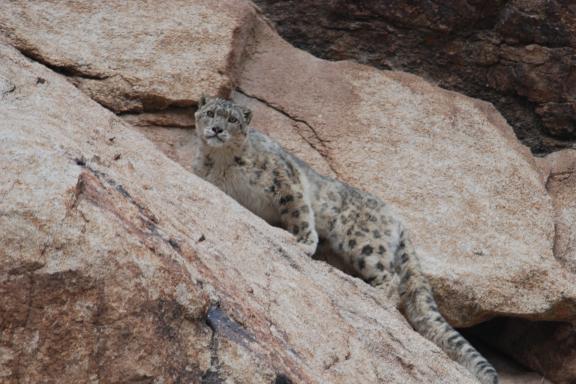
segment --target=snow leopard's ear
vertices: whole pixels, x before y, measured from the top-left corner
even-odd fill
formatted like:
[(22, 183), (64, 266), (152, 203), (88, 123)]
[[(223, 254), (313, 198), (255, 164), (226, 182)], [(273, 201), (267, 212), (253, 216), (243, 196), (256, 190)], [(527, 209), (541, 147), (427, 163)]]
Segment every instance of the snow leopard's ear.
[(198, 109), (202, 108), (205, 105), (213, 99), (207, 96), (203, 93), (200, 98), (198, 102)]
[(249, 108), (242, 106), (238, 106), (244, 118), (245, 123), (246, 127), (250, 123), (252, 116), (252, 112)]

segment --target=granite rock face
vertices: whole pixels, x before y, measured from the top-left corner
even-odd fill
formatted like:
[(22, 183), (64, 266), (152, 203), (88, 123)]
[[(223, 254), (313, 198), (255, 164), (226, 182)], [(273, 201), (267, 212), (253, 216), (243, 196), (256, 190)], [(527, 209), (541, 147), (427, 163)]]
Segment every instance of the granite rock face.
[(556, 258), (562, 262), (568, 270), (576, 274), (576, 227), (574, 224), (576, 220), (576, 150), (563, 150), (549, 155), (542, 159), (538, 160), (543, 168), (543, 172), (546, 179), (547, 188), (550, 194), (553, 198), (555, 213), (556, 230), (555, 233), (555, 246), (554, 251)]
[(215, 2), (209, 0), (197, 1), (178, 0), (161, 9), (154, 1), (132, 2), (111, 2), (105, 6), (83, 1), (51, 1), (31, 2), (21, 1), (4, 5), (0, 20), (0, 28), (9, 41), (24, 54), (67, 76), (83, 91), (101, 104), (118, 113), (155, 111), (194, 105), (202, 92), (208, 91), (226, 94), (230, 91), (242, 48), (236, 45), (242, 41), (243, 27), (254, 14), (246, 3), (229, 1)]
[(255, 109), (254, 126), (262, 128), (292, 150), (324, 172), (376, 194), (397, 208), (411, 231), (425, 271), (430, 276), (442, 308), (452, 322), (459, 326), (470, 326), (496, 315), (514, 314), (539, 319), (565, 319), (574, 316), (574, 275), (554, 257), (554, 224), (553, 203), (546, 189), (535, 161), (527, 149), (518, 142), (509, 126), (494, 108), (487, 103), (438, 88), (413, 75), (395, 72), (385, 72), (349, 62), (332, 63), (317, 59), (301, 51), (294, 50), (288, 61), (282, 54), (291, 47), (262, 24), (259, 47), (246, 63), (234, 99)]
[(544, 153), (560, 148), (572, 146), (576, 139), (576, 77), (574, 60), (576, 45), (576, 11), (571, 1), (520, 0), (442, 1), (372, 1), (353, 2), (342, 0), (299, 1), (291, 0), (253, 0), (275, 24), (281, 35), (295, 45), (323, 58), (334, 60), (351, 59), (385, 69), (403, 70), (423, 76), (444, 87), (492, 102), (512, 126), (520, 139), (536, 153)]
[(510, 127), (491, 104), (436, 87), (412, 74), (379, 70), (350, 62), (327, 62), (295, 48), (280, 38), (251, 3), (238, 0), (215, 2), (196, 0), (168, 5), (157, 2), (109, 3), (96, 7), (91, 2), (17, 1), (5, 4), (0, 15), (0, 145), (0, 234), (0, 378), (10, 383), (48, 381), (68, 376), (72, 382), (220, 382), (369, 383), (474, 382), (467, 373), (412, 330), (382, 292), (321, 262), (304, 257), (292, 236), (263, 222), (190, 172), (190, 159), (194, 154), (193, 112), (200, 93), (229, 97), (254, 109), (254, 125), (324, 173), (371, 192), (394, 205), (408, 226), (442, 311), (455, 326), (472, 326), (498, 316), (572, 323), (576, 316), (576, 273), (571, 266), (569, 250), (573, 193), (568, 184), (552, 188), (553, 158), (535, 160), (528, 149), (519, 143)]
[[(536, 322), (528, 320), (507, 318), (500, 318), (483, 324), (476, 328), (475, 331), (482, 333), (484, 340), (492, 346), (519, 361), (525, 366), (541, 373), (554, 384), (572, 384), (576, 375), (576, 335), (574, 323), (554, 322)], [(545, 382), (543, 377), (536, 376), (532, 379), (529, 375), (523, 382)], [(505, 372), (507, 368), (500, 370)]]
[(474, 383), (469, 374), (416, 333), (379, 291), (303, 254), (291, 235), (258, 219), (214, 187), (207, 184), (165, 156), (148, 139), (82, 93), (62, 77), (20, 55), (15, 49), (0, 45), (0, 72), (16, 85), (1, 101), (0, 197), (0, 379), (1, 383), (184, 382), (270, 383), (275, 382), (316, 383), (383, 382), (398, 383), (445, 382)]

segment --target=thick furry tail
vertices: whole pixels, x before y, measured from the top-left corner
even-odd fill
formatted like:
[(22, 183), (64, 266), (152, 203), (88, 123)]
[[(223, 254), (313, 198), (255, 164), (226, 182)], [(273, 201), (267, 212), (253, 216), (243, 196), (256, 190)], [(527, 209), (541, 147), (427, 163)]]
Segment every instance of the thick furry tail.
[(475, 375), (482, 384), (499, 384), (497, 373), (490, 363), (465, 339), (455, 330), (451, 327), (439, 311), (433, 296), (432, 291), (427, 279), (423, 274), (412, 245), (403, 231), (395, 257), (396, 272), (400, 277), (399, 292), (401, 301), (406, 317), (415, 329), (425, 337), (436, 344), (454, 360), (462, 365)]

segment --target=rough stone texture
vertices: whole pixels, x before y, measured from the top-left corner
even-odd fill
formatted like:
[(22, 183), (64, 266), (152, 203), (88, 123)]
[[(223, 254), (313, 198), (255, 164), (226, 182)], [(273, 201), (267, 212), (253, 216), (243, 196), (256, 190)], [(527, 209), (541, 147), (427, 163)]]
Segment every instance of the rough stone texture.
[[(59, 76), (37, 64), (31, 64), (5, 46), (0, 57), (0, 143), (10, 151), (0, 151), (0, 231), (2, 237), (0, 255), (0, 377), (37, 383), (39, 377), (71, 377), (72, 382), (104, 380), (217, 382), (222, 378), (244, 382), (271, 382), (284, 373), (295, 382), (360, 382), (421, 383), (467, 382), (463, 372), (414, 332), (379, 292), (320, 263), (304, 259), (289, 233), (273, 229), (188, 172), (194, 145), (192, 111), (200, 93), (228, 95), (254, 109), (254, 124), (322, 171), (373, 193), (396, 206), (411, 231), (443, 312), (457, 326), (470, 326), (495, 316), (517, 316), (535, 320), (573, 320), (576, 314), (576, 275), (555, 247), (555, 224), (559, 207), (570, 207), (570, 189), (561, 205), (546, 190), (548, 160), (534, 160), (493, 106), (434, 86), (411, 74), (384, 71), (348, 62), (330, 63), (287, 45), (246, 1), (209, 2), (197, 0), (173, 5), (145, 1), (141, 7), (115, 2), (96, 8), (88, 2), (18, 1), (4, 4), (0, 20), (0, 36), (29, 57), (57, 71)], [(142, 29), (142, 20), (150, 20), (145, 39), (137, 37), (106, 39), (90, 37), (83, 25), (98, 16), (98, 33), (125, 35)], [(87, 75), (106, 72), (114, 79), (139, 74), (135, 88)], [(161, 41), (179, 38), (185, 29), (187, 38), (165, 58)], [(91, 101), (78, 90), (120, 115), (122, 120)], [(565, 233), (575, 230), (567, 215)], [(143, 136), (128, 128), (126, 122), (136, 126)], [(188, 73), (206, 74), (198, 79)]]
[(0, 113), (3, 117), (0, 127), (0, 234), (0, 379), (1, 383), (175, 382), (206, 383), (349, 383), (353, 381), (401, 383), (474, 383), (472, 378), (431, 344), (416, 334), (379, 291), (326, 265), (306, 258), (291, 236), (260, 221), (229, 198), (164, 156), (151, 142), (54, 73), (39, 64), (32, 63), (11, 48), (0, 45), (0, 74), (15, 84), (13, 91), (3, 96)]
[[(327, 62), (293, 49), (289, 60), (284, 57), (291, 48), (264, 24), (257, 31), (259, 44), (245, 64), (235, 99), (254, 108), (254, 126), (262, 127), (288, 147), (298, 147), (301, 137), (310, 145), (296, 152), (313, 164), (326, 168), (343, 180), (379, 195), (396, 207), (406, 220), (442, 308), (452, 322), (460, 326), (469, 326), (496, 314), (511, 314), (539, 319), (566, 319), (575, 315), (573, 275), (563, 268), (552, 254), (554, 236), (553, 209), (537, 167), (528, 150), (517, 142), (510, 128), (490, 104), (435, 87), (415, 76), (403, 73), (379, 71), (369, 67), (347, 62)], [(287, 120), (281, 127), (278, 123), (281, 118)], [(309, 153), (321, 154), (320, 160)]]
[(357, 2), (342, 0), (253, 0), (277, 26), (280, 34), (298, 47), (305, 49), (320, 57), (334, 60), (351, 59), (386, 69), (399, 69), (425, 76), (444, 87), (492, 102), (514, 128), (517, 136), (537, 154), (573, 145), (576, 135), (576, 75), (575, 69), (576, 45), (576, 9), (573, 2), (557, 0), (493, 0), (387, 1), (374, 0)]
[(539, 161), (542, 165), (547, 188), (553, 199), (555, 212), (555, 219), (556, 227), (554, 252), (557, 259), (561, 260), (568, 270), (576, 273), (576, 171), (576, 150), (564, 150), (549, 155)]
[[(555, 383), (564, 384), (572, 384), (576, 378), (576, 320), (569, 323), (538, 322), (522, 321), (515, 319), (500, 319), (482, 329), (485, 340), (498, 349), (503, 351), (524, 365), (543, 373)], [(553, 200), (555, 219), (555, 231), (554, 254), (567, 270), (576, 274), (576, 151), (568, 149), (553, 153), (543, 158), (536, 159), (540, 168), (543, 181)]]
[(13, 45), (25, 54), (66, 75), (81, 89), (101, 104), (117, 112), (153, 111), (170, 107), (192, 106), (203, 92), (216, 92), (224, 95), (231, 90), (235, 67), (239, 59), (234, 48), (243, 33), (241, 26), (254, 14), (244, 2), (200, 0), (178, 0), (159, 10), (157, 2), (149, 0), (136, 2), (128, 1), (111, 2), (107, 5), (84, 1), (46, 1), (36, 2), (20, 1), (3, 5), (0, 15), (0, 29)]
[[(449, 318), (458, 325), (471, 325), (494, 313), (509, 313), (547, 319), (558, 319), (573, 315), (574, 286), (568, 283), (573, 277), (560, 269), (552, 254), (554, 232), (550, 201), (530, 153), (517, 142), (509, 127), (489, 104), (436, 88), (417, 77), (403, 73), (385, 72), (350, 63), (329, 63), (292, 48), (256, 17), (253, 10), (244, 3), (236, 1), (214, 5), (212, 12), (218, 20), (214, 26), (196, 25), (200, 31), (218, 29), (221, 8), (236, 9), (243, 17), (219, 32), (229, 44), (216, 52), (218, 56), (242, 58), (230, 71), (235, 73), (238, 90), (233, 97), (252, 106), (256, 110), (254, 125), (265, 130), (325, 173), (329, 173), (377, 194), (395, 205), (406, 218), (422, 255), (426, 271), (430, 275)], [(83, 64), (70, 59), (76, 51), (99, 52), (101, 41), (83, 38), (75, 19), (67, 23), (52, 23), (48, 33), (43, 33), (39, 12), (47, 6), (16, 2), (9, 5), (4, 20), (5, 38), (27, 53), (52, 44), (73, 30), (78, 34), (75, 44), (62, 45), (58, 52), (69, 60), (67, 66), (72, 73)], [(131, 24), (119, 23), (121, 12), (130, 13), (132, 9), (111, 5), (97, 10), (87, 7), (82, 20), (90, 19), (94, 13), (116, 16), (103, 18), (100, 27), (103, 31), (114, 30), (119, 36), (132, 29)], [(160, 115), (146, 113), (135, 119), (138, 124), (186, 126), (191, 117), (184, 110), (176, 117), (161, 111)], [(183, 79), (176, 90), (190, 88), (210, 93), (221, 92), (220, 84)], [(149, 45), (124, 45), (116, 49), (129, 57), (141, 50), (150, 51), (158, 45), (153, 41)], [(186, 147), (190, 141), (179, 131), (168, 146)], [(21, 14), (28, 14), (30, 31), (17, 32)], [(40, 60), (55, 68), (60, 56), (52, 55)], [(187, 150), (174, 150), (164, 146), (174, 159), (186, 154)], [(112, 105), (121, 105), (123, 98), (111, 91)], [(200, 7), (209, 13), (203, 1), (188, 3), (191, 8)], [(159, 13), (150, 3), (139, 12)], [(62, 2), (58, 7), (74, 10), (75, 3)], [(197, 58), (199, 65), (210, 65), (214, 59)], [(196, 15), (191, 13), (185, 24), (192, 25)], [(134, 115), (127, 115), (127, 120), (134, 123)], [(24, 48), (21, 41), (33, 41)], [(190, 91), (191, 105), (196, 91)], [(509, 297), (521, 293), (513, 302)], [(184, 60), (177, 58), (174, 67)], [(176, 11), (166, 10), (168, 17)], [(533, 274), (538, 279), (525, 279)], [(188, 57), (184, 49), (180, 56)]]

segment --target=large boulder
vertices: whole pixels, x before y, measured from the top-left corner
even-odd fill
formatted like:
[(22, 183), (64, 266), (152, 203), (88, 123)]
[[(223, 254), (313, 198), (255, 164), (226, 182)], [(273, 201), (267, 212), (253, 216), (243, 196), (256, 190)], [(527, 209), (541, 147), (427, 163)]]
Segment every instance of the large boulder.
[(1, 304), (0, 375), (7, 380), (70, 377), (71, 382), (97, 380), (240, 382), (370, 382), (466, 382), (470, 377), (409, 328), (382, 293), (321, 263), (304, 258), (291, 235), (269, 226), (190, 173), (190, 158), (194, 155), (193, 112), (200, 93), (226, 95), (254, 109), (254, 124), (321, 171), (376, 194), (395, 206), (409, 228), (442, 311), (455, 326), (470, 326), (499, 315), (537, 320), (573, 320), (576, 315), (576, 274), (556, 252), (554, 202), (545, 187), (545, 175), (492, 105), (436, 87), (407, 73), (381, 71), (349, 62), (325, 62), (287, 44), (260, 16), (250, 3), (238, 0), (214, 2), (197, 0), (182, 2), (109, 3), (95, 7), (91, 2), (17, 1), (4, 4), (0, 19), (0, 39), (38, 63), (34, 64), (4, 45), (0, 57), (1, 143), (0, 162)]
[(542, 167), (547, 188), (553, 199), (555, 214), (555, 246), (554, 251), (556, 258), (562, 262), (570, 272), (576, 273), (576, 171), (576, 150), (570, 149), (566, 149), (549, 155), (539, 161)]
[[(235, 98), (255, 109), (254, 125), (268, 132), (289, 148), (300, 147), (296, 152), (311, 163), (349, 183), (374, 193), (397, 207), (411, 231), (425, 271), (431, 279), (441, 307), (452, 322), (459, 326), (469, 326), (495, 315), (508, 315), (557, 320), (572, 318), (576, 315), (574, 274), (564, 268), (554, 256), (554, 219), (552, 202), (529, 150), (518, 142), (509, 126), (490, 104), (435, 87), (422, 79), (406, 73), (381, 71), (349, 62), (327, 62), (292, 48), (263, 23), (259, 26), (259, 46), (245, 63)], [(303, 139), (308, 145), (299, 144)]]
[(574, 58), (576, 51), (576, 16), (572, 2), (559, 0), (485, 0), (465, 1), (441, 0), (432, 2), (425, 0), (391, 0), (387, 1), (367, 0), (360, 2), (341, 0), (253, 0), (275, 24), (282, 36), (295, 45), (320, 57), (333, 60), (351, 59), (381, 68), (408, 71), (428, 78), (444, 87), (492, 102), (506, 118), (523, 142), (539, 153), (571, 146), (576, 136), (576, 124)]
[(443, 382), (475, 383), (469, 374), (412, 330), (403, 318), (379, 291), (324, 264), (307, 258), (290, 234), (267, 225), (216, 189), (165, 156), (146, 138), (50, 70), (21, 56), (16, 50), (0, 44), (0, 77), (10, 84), (1, 95), (0, 156), (0, 375), (1, 383), (177, 382), (228, 383), (349, 383), (353, 381), (401, 383)]
[(0, 17), (0, 31), (24, 54), (67, 76), (82, 90), (104, 106), (116, 112), (133, 112), (163, 110), (172, 107), (178, 108), (193, 105), (203, 92), (209, 91), (224, 94), (230, 92), (234, 79), (234, 72), (240, 58), (244, 32), (242, 28), (249, 24), (246, 19), (255, 16), (248, 4), (238, 1), (195, 1), (180, 0), (171, 2), (170, 6), (160, 7), (156, 1), (131, 2), (111, 2), (105, 6), (85, 1), (73, 2), (49, 1), (34, 2), (20, 1), (3, 5)]
[[(524, 365), (543, 373), (555, 383), (560, 384), (572, 384), (576, 378), (576, 321), (573, 316), (570, 323), (560, 322), (535, 322), (526, 320), (510, 319), (499, 319), (486, 326), (482, 326), (485, 340), (495, 347), (513, 357)], [(538, 159), (543, 180), (553, 201), (555, 220), (555, 231), (554, 254), (567, 271), (576, 274), (576, 150), (566, 149)]]
[[(118, 63), (146, 52), (148, 60), (164, 61), (161, 41), (172, 41), (186, 29), (190, 47), (170, 50), (177, 58), (165, 64), (171, 66), (167, 73), (188, 73), (181, 65), (193, 50), (198, 71), (215, 74), (235, 82), (237, 90), (232, 96), (256, 109), (254, 125), (269, 133), (322, 171), (378, 195), (396, 206), (407, 222), (442, 306), (451, 322), (461, 326), (471, 325), (495, 315), (513, 314), (538, 319), (566, 319), (575, 314), (576, 289), (572, 283), (574, 275), (563, 269), (553, 255), (554, 227), (551, 201), (528, 149), (519, 144), (510, 128), (490, 104), (437, 88), (416, 76), (395, 72), (385, 72), (347, 62), (333, 63), (318, 59), (287, 44), (261, 19), (249, 3), (234, 1), (211, 3), (203, 1), (187, 2), (186, 12), (161, 8), (151, 1), (140, 7), (130, 3), (94, 7), (75, 2), (16, 2), (8, 4), (1, 17), (4, 39), (23, 52), (34, 52), (34, 57), (51, 67), (65, 67), (68, 78), (82, 90), (87, 89), (74, 73), (80, 73), (88, 64), (78, 52), (91, 52), (90, 60), (123, 73)], [(164, 110), (129, 114), (126, 121), (155, 125), (182, 126), (183, 115), (190, 121), (189, 109), (181, 109), (177, 115), (168, 113), (179, 100), (189, 100), (192, 105), (201, 92), (212, 94), (227, 92), (211, 77), (197, 78), (181, 77), (174, 91), (165, 85), (163, 98), (169, 101)], [(133, 36), (133, 40), (93, 38), (93, 31), (81, 28), (100, 16), (99, 29), (122, 37), (139, 28), (130, 23), (134, 12), (151, 21), (150, 30), (159, 32)], [(145, 86), (155, 78), (148, 61), (132, 60), (129, 73), (152, 73), (139, 87), (142, 99), (151, 98), (158, 93), (156, 86)], [(177, 139), (163, 145), (174, 159), (183, 154), (182, 164), (187, 167), (191, 141), (178, 130)], [(106, 88), (110, 102), (104, 102), (89, 91), (90, 97), (119, 113), (126, 97)], [(235, 65), (221, 66), (213, 65), (215, 58), (236, 57)], [(163, 29), (155, 21), (174, 17), (171, 29)], [(203, 32), (217, 30), (219, 38), (203, 39)], [(219, 49), (197, 50), (212, 41)], [(110, 58), (106, 51), (119, 52), (120, 57)], [(225, 23), (221, 21), (228, 13), (236, 15)], [(50, 8), (50, 23), (43, 15)], [(198, 23), (198, 14), (203, 16), (203, 23)]]

